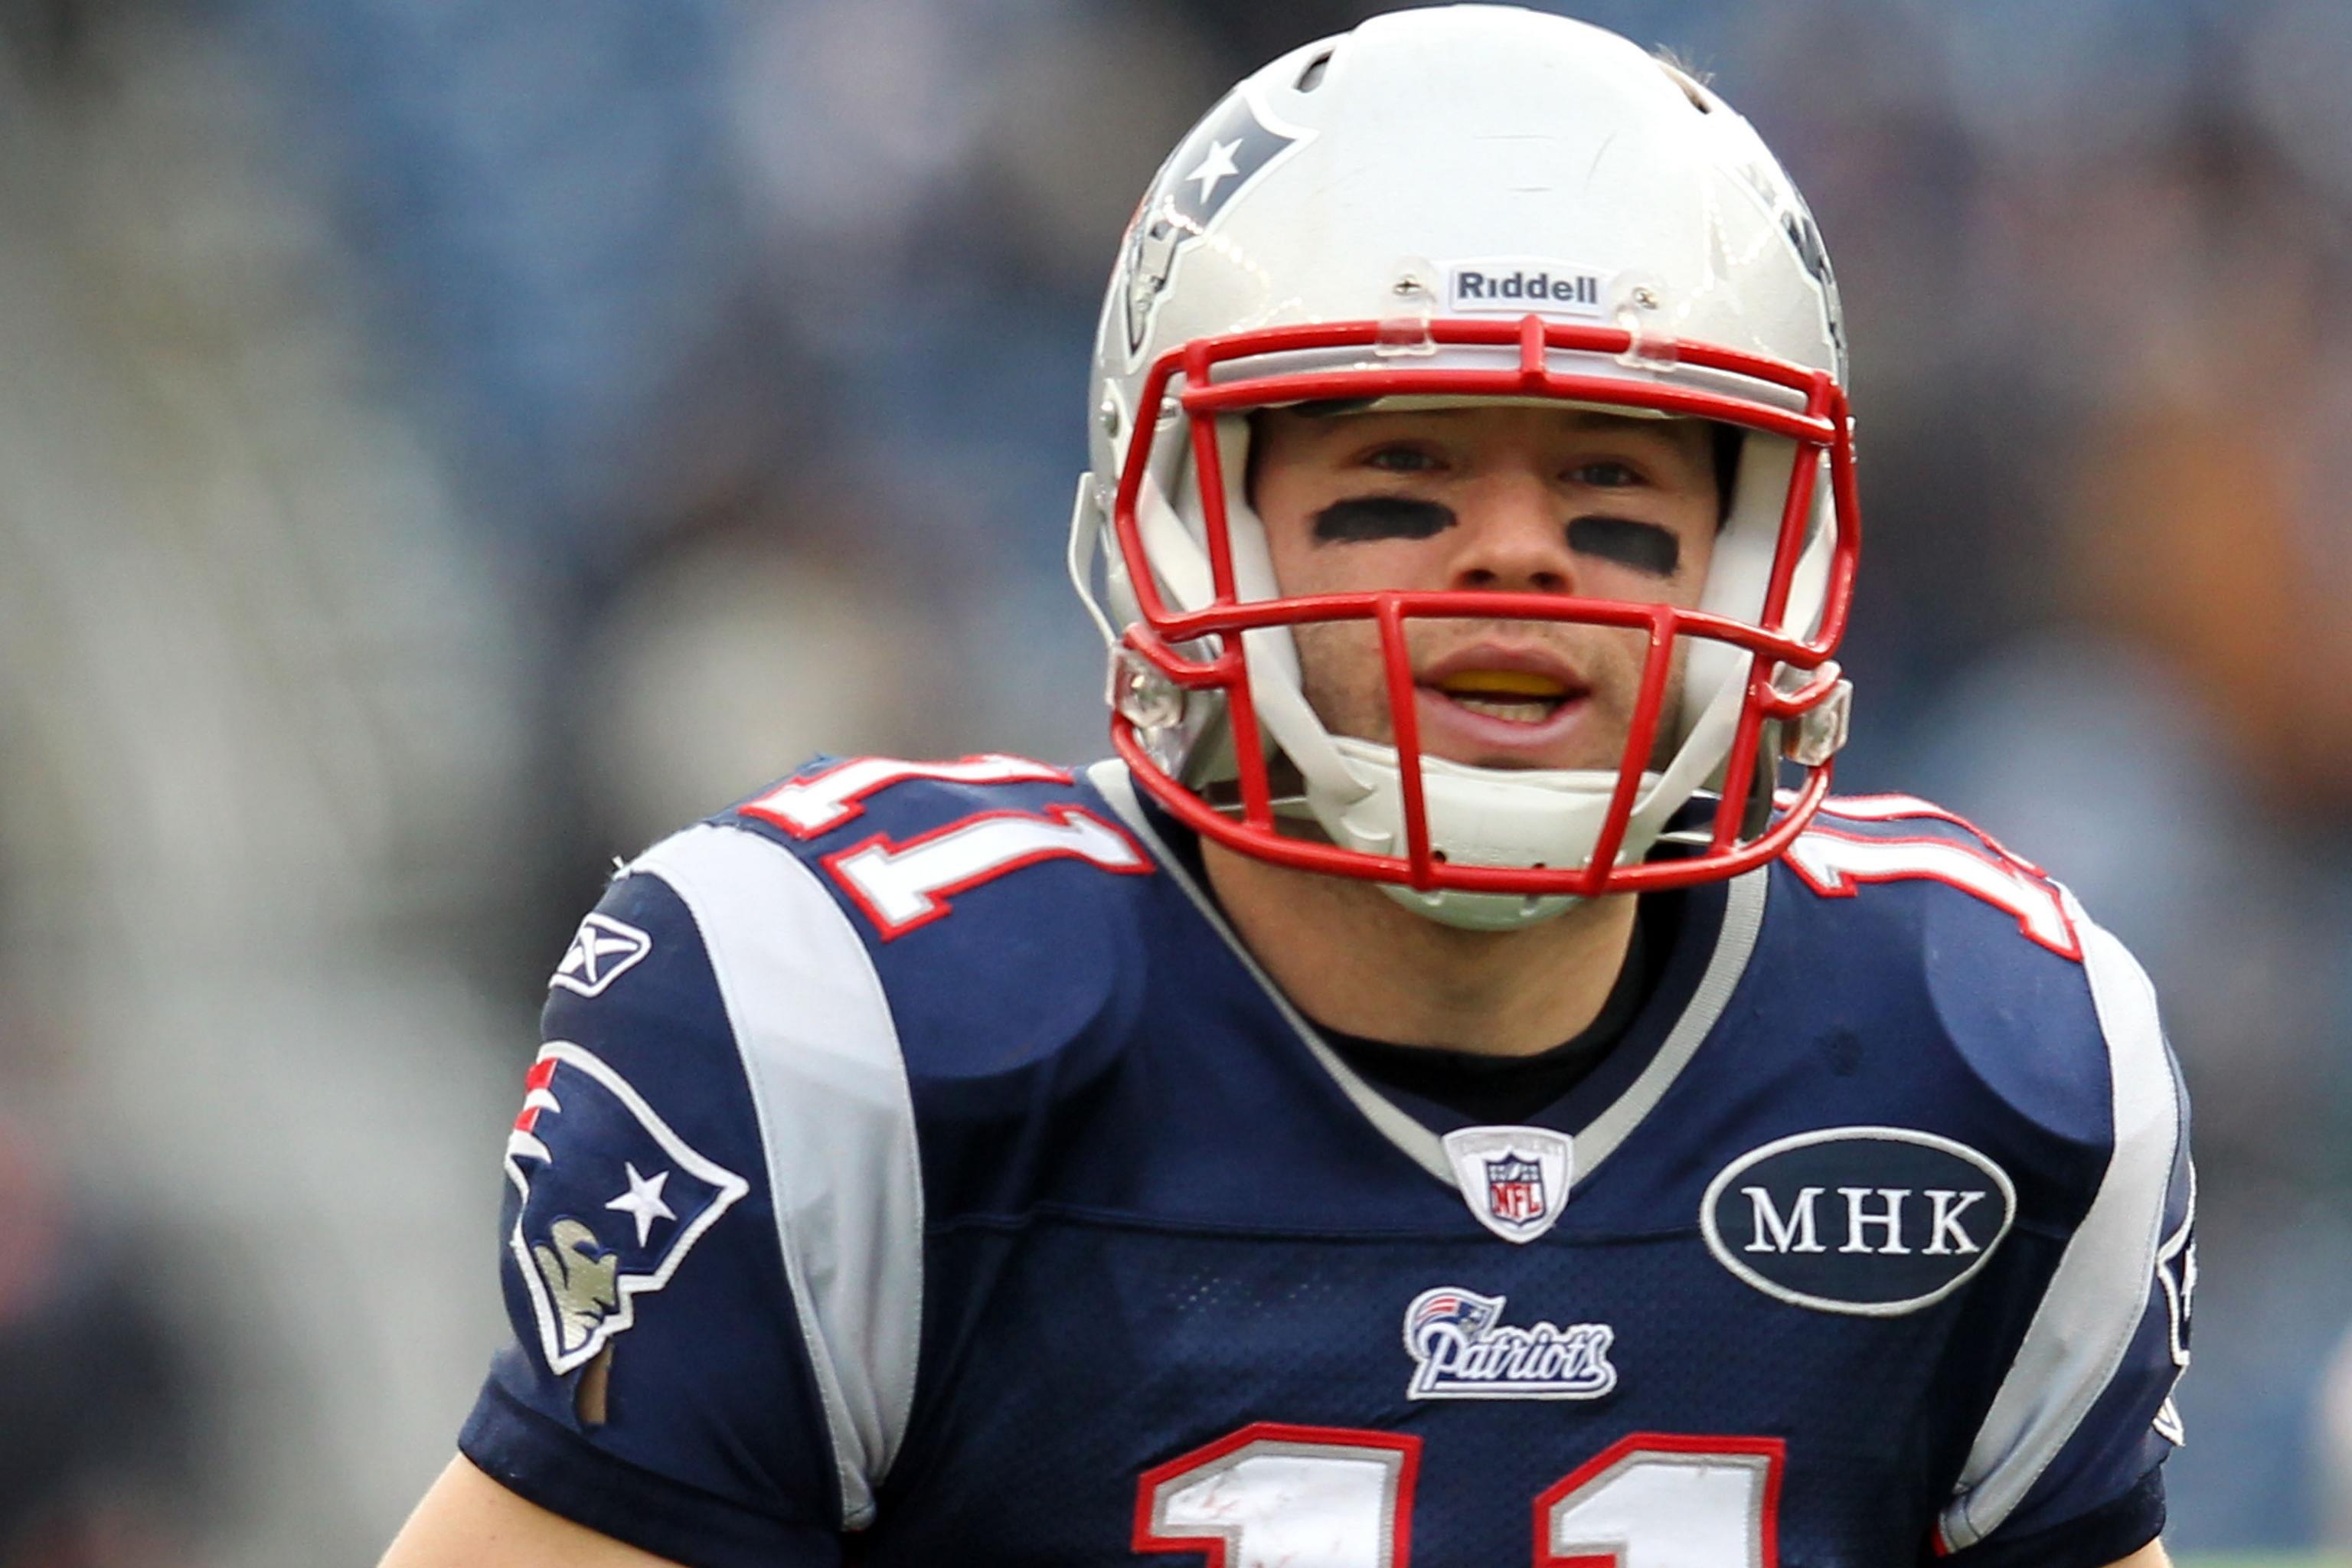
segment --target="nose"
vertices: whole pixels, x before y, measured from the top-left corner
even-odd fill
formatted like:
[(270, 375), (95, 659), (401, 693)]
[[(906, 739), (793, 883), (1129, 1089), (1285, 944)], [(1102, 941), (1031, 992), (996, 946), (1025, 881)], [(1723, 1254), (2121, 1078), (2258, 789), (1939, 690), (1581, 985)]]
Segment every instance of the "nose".
[(1451, 587), (1495, 592), (1532, 592), (1573, 595), (1578, 590), (1576, 561), (1567, 543), (1566, 518), (1562, 500), (1537, 472), (1496, 473), (1483, 478), (1457, 498), (1457, 547), (1451, 567)]

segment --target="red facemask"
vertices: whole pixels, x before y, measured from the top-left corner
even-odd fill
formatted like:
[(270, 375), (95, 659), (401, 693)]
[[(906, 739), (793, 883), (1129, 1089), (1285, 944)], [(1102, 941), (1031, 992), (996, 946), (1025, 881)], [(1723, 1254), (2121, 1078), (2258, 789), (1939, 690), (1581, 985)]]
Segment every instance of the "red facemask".
[[(1676, 886), (1736, 875), (1779, 855), (1808, 822), (1827, 792), (1850, 691), (1831, 658), (1845, 630), (1860, 528), (1847, 395), (1830, 373), (1700, 342), (1643, 342), (1625, 328), (1559, 324), (1531, 315), (1515, 321), (1449, 319), (1274, 328), (1192, 342), (1155, 361), (1142, 385), (1113, 506), (1112, 529), (1142, 616), (1121, 638), (1126, 685), (1222, 693), (1230, 711), (1238, 800), (1213, 804), (1156, 761), (1132, 702), (1114, 702), (1112, 741), (1141, 787), (1190, 828), (1240, 853), (1297, 868), (1436, 889), (1524, 896), (1594, 896)], [(1400, 397), (1545, 398), (1713, 421), (1787, 439), (1796, 447), (1759, 616), (1752, 622), (1691, 608), (1528, 592), (1399, 591), (1242, 599), (1237, 590), (1225, 469), (1215, 421), (1274, 405)], [(1405, 623), (1423, 617), (1474, 617), (1640, 628), (1647, 637), (1643, 669), (1608, 810), (1588, 859), (1579, 867), (1485, 866), (1451, 862), (1432, 848)], [(1283, 830), (1242, 632), (1353, 618), (1377, 626), (1400, 768), (1404, 854), (1379, 855)], [(1753, 655), (1711, 818), (1682, 854), (1624, 866), (1616, 864), (1659, 731), (1672, 708), (1675, 646), (1684, 638), (1712, 640)], [(1146, 554), (1139, 510), (1157, 427), (1173, 398), (1189, 424), (1190, 456), (1198, 476), (1213, 597), (1199, 609), (1179, 610), (1166, 602)], [(1822, 455), (1827, 457), (1833, 532), (1814, 630), (1790, 630), (1791, 595), (1808, 543)], [(1561, 353), (1672, 365), (1755, 386), (1757, 395), (1553, 368)], [(1371, 351), (1386, 363), (1341, 368), (1251, 370), (1245, 363), (1351, 349)], [(1412, 355), (1478, 345), (1516, 352), (1516, 363), (1480, 367), (1402, 363)], [(1806, 770), (1801, 786), (1769, 811), (1776, 758), (1767, 752), (1767, 735), (1780, 737), (1774, 752)]]

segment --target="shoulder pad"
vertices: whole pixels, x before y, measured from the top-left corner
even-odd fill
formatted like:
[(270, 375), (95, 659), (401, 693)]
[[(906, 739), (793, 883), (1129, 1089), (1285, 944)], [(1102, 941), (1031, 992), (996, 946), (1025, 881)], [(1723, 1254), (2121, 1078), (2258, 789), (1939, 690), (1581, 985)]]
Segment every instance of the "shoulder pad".
[(916, 1079), (987, 1079), (1059, 1056), (1083, 1037), (1102, 1046), (1117, 1033), (1094, 1026), (1133, 987), (1149, 954), (1139, 896), (1169, 898), (1154, 859), (1108, 804), (1064, 768), (992, 753), (949, 762), (824, 758), (715, 819), (787, 847), (830, 893), (856, 933), (898, 1026), (908, 1071)]
[[(1834, 988), (1843, 1011), (1906, 1039), (1906, 1065), (1921, 1095), (1982, 1108), (1988, 1137), (2008, 1142), (2021, 1178), (2038, 1173), (2043, 1192), (2066, 1194), (2069, 1207), (2096, 1187), (2116, 1134), (2111, 1093), (2119, 1025), (2108, 1000), (2111, 938), (2097, 931), (2068, 892), (2034, 865), (1951, 812), (1913, 795), (1832, 798), (1786, 853), (1778, 914), (1783, 935), (1772, 963), (1785, 984)], [(2090, 973), (2095, 935), (2101, 973)]]

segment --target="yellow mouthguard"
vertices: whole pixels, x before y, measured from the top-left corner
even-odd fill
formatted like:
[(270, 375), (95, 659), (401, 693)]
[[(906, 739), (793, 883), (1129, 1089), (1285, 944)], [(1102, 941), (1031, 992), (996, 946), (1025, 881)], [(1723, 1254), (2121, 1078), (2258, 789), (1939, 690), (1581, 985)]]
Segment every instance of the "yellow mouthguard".
[(1536, 672), (1510, 670), (1468, 670), (1448, 677), (1440, 683), (1442, 689), (1455, 694), (1549, 698), (1564, 696), (1567, 689), (1557, 679)]

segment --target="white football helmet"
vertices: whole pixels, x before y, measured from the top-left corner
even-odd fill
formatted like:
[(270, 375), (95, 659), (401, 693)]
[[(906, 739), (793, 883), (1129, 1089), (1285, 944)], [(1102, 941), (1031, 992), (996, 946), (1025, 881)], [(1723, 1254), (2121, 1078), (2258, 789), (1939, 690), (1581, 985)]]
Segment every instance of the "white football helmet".
[[(1506, 930), (1558, 913), (1577, 899), (1730, 876), (1781, 852), (1825, 795), (1851, 695), (1831, 657), (1846, 622), (1858, 528), (1839, 305), (1829, 264), (1804, 204), (1755, 132), (1709, 89), (1616, 35), (1570, 19), (1504, 6), (1464, 5), (1387, 14), (1265, 66), (1214, 106), (1164, 164), (1130, 223), (1102, 310), (1092, 374), (1091, 471), (1081, 478), (1071, 543), (1072, 574), (1112, 645), (1112, 738), (1143, 789), (1190, 827), (1234, 849), (1291, 867), (1377, 879), (1409, 906), (1456, 926)], [(1553, 400), (1623, 414), (1702, 417), (1742, 431), (1737, 470), (1699, 608), (1481, 590), (1283, 597), (1245, 489), (1250, 410), (1321, 400)], [(1419, 751), (1403, 621), (1449, 616), (1644, 627), (1649, 659), (1620, 766), (1608, 772), (1470, 767)], [(1306, 700), (1291, 626), (1348, 616), (1381, 625), (1397, 744), (1332, 733)], [(1801, 789), (1775, 800), (1778, 762), (1806, 769)], [(1706, 814), (1669, 821), (1705, 790), (1717, 797)], [(1098, 598), (1093, 562), (1107, 535)]]

